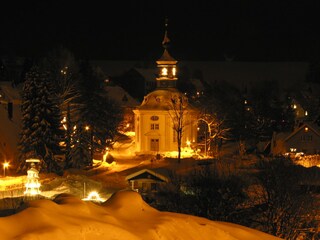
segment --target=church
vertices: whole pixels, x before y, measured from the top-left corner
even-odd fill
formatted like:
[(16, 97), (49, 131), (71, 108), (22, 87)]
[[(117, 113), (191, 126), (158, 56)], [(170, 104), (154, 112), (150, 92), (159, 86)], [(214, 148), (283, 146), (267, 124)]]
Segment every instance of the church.
[(197, 118), (198, 112), (188, 101), (187, 97), (176, 88), (178, 79), (177, 74), (177, 61), (169, 54), (168, 45), (170, 41), (167, 35), (167, 23), (164, 38), (162, 44), (164, 51), (160, 59), (156, 61), (158, 70), (156, 80), (156, 89), (145, 96), (143, 102), (132, 111), (134, 111), (136, 154), (162, 154), (166, 152), (178, 151), (179, 142), (182, 148), (195, 144), (197, 140)]

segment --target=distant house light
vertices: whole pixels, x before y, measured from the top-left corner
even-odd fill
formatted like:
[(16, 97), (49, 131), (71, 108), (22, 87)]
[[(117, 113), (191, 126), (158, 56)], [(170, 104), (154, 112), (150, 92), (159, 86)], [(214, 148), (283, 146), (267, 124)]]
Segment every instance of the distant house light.
[(290, 148), (290, 152), (296, 152), (296, 148)]
[(305, 116), (308, 116), (308, 112), (306, 110), (305, 112)]
[(297, 105), (295, 104), (293, 104), (293, 109), (296, 109), (297, 107)]
[(309, 129), (307, 128), (309, 127), (305, 127), (304, 130), (306, 132), (308, 132)]
[(244, 104), (247, 104), (247, 100), (244, 100)]

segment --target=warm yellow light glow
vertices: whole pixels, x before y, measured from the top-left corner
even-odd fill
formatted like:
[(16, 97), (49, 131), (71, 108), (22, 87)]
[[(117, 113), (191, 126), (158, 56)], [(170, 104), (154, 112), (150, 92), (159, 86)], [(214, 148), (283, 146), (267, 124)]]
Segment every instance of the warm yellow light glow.
[(98, 192), (94, 191), (93, 191), (89, 193), (87, 197), (87, 198), (82, 199), (82, 200), (89, 201), (93, 201), (100, 202), (104, 201), (100, 196)]
[(9, 162), (4, 162), (3, 165), (3, 175), (5, 178), (6, 174), (6, 170), (9, 166)]
[(307, 128), (309, 127), (306, 127), (304, 129), (306, 133), (309, 129)]
[(127, 129), (130, 125), (128, 122), (126, 125)]
[(90, 128), (89, 126), (86, 126), (85, 129), (86, 130), (88, 131)]
[(191, 143), (188, 139), (186, 142), (186, 143), (188, 147), (192, 144)]
[(167, 68), (162, 68), (162, 75), (166, 76), (168, 73), (168, 72)]
[(176, 74), (176, 68), (172, 68), (172, 73), (174, 77)]
[(296, 148), (290, 148), (291, 153), (292, 152), (296, 152)]
[(32, 166), (27, 172), (27, 182), (25, 185), (26, 189), (24, 193), (26, 195), (36, 195), (40, 193), (40, 185), (41, 185), (38, 180), (39, 176), (38, 175), (39, 171), (32, 165)]
[(297, 105), (295, 104), (293, 104), (293, 109), (296, 109), (297, 107)]
[(308, 116), (308, 112), (306, 110), (305, 112), (305, 116)]

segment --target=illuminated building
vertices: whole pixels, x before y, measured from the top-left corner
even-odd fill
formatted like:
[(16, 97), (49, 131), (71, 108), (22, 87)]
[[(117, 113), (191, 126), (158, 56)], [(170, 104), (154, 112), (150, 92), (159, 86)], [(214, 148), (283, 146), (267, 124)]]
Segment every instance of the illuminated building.
[(176, 108), (180, 108), (180, 115), (182, 119), (183, 133), (182, 132), (181, 146), (182, 148), (187, 146), (187, 141), (194, 143), (197, 138), (197, 122), (196, 117), (197, 111), (188, 102), (187, 97), (176, 88), (177, 77), (178, 71), (176, 66), (177, 62), (169, 53), (168, 48), (168, 44), (170, 41), (167, 35), (167, 30), (166, 28), (164, 39), (162, 43), (165, 51), (157, 62), (158, 72), (156, 79), (157, 85), (156, 89), (145, 96), (142, 104), (134, 109), (135, 121), (136, 149), (137, 153), (148, 153), (152, 154), (157, 153), (162, 153), (172, 151), (177, 151), (177, 131), (174, 129), (176, 120), (175, 117), (178, 112)]

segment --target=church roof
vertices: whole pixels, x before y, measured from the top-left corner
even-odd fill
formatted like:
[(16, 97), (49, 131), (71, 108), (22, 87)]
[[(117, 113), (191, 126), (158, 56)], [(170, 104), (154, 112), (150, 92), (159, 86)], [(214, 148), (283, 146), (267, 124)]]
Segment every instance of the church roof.
[(187, 97), (175, 88), (167, 88), (165, 89), (158, 89), (150, 93), (146, 96), (145, 96), (143, 101), (141, 105), (137, 107), (137, 109), (144, 110), (168, 110), (172, 109), (171, 105), (172, 99), (176, 98), (177, 97), (181, 97), (187, 101)]
[(156, 60), (157, 64), (161, 65), (164, 64), (169, 64), (173, 65), (177, 63), (177, 59), (176, 61), (169, 53), (167, 49), (165, 49), (163, 53), (163, 54), (157, 62)]

